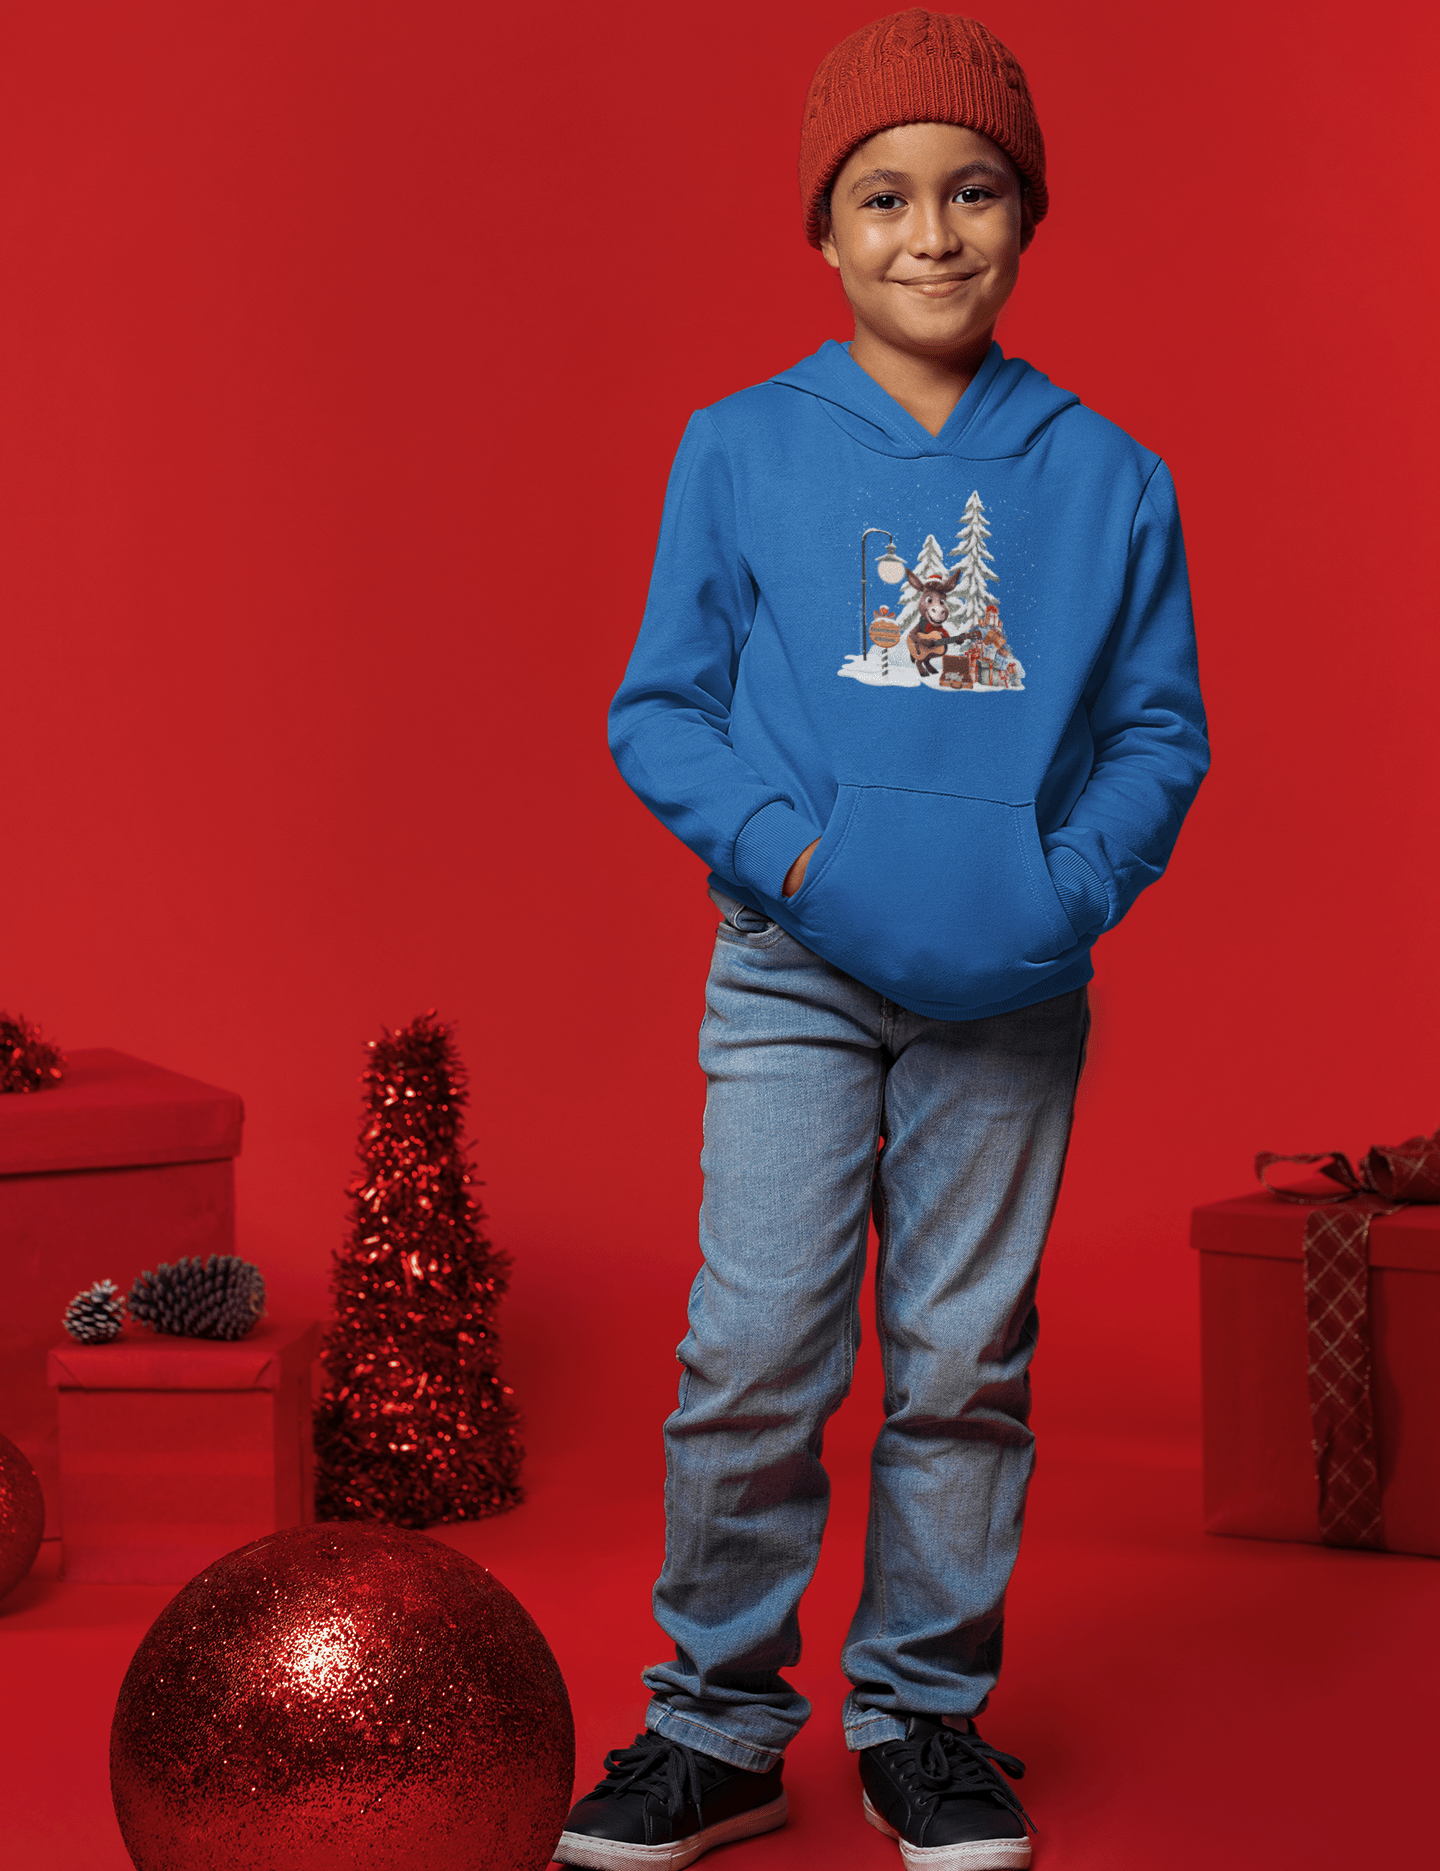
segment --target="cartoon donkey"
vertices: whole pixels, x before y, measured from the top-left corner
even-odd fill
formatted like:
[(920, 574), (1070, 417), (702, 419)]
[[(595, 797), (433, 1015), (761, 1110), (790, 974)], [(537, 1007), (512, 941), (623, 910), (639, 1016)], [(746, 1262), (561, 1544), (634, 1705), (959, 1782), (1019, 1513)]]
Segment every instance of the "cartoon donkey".
[(907, 636), (907, 647), (919, 674), (933, 676), (938, 674), (931, 660), (952, 639), (948, 633), (949, 613), (947, 599), (962, 574), (957, 566), (946, 578), (936, 574), (922, 581), (907, 567), (905, 577), (919, 596), (920, 617)]

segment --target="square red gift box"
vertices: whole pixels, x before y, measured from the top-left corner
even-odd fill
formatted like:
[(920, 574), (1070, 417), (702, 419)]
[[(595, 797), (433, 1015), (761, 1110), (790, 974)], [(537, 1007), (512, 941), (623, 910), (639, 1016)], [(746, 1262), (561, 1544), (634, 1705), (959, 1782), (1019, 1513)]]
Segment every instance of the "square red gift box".
[(33, 1093), (0, 1095), (0, 1266), (6, 1299), (0, 1310), (0, 1431), (18, 1444), (34, 1464), (47, 1500), (47, 1537), (59, 1532), (56, 1400), (46, 1381), (46, 1356), (72, 1297), (101, 1278), (111, 1278), (125, 1295), (141, 1270), (183, 1257), (233, 1253), (235, 1245), (234, 1158), (240, 1151), (243, 1110), (239, 1096), (109, 1049), (72, 1052), (62, 1083)]
[(154, 1334), (133, 1327), (111, 1344), (88, 1346), (68, 1342), (49, 1351), (48, 1382), (58, 1390), (62, 1521), (62, 1573), (67, 1579), (111, 1583), (184, 1583), (218, 1557), (267, 1533), (314, 1520), (310, 1376), (319, 1341), (319, 1325), (266, 1322), (239, 1341), (227, 1342)]
[[(1200, 1207), (1193, 1214), (1192, 1241), (1200, 1260), (1204, 1462), (1204, 1525), (1211, 1533), (1319, 1543), (1318, 1492), (1311, 1434), (1303, 1242), (1310, 1206), (1259, 1193)], [(1440, 1557), (1440, 1207), (1428, 1203), (1374, 1218), (1369, 1229), (1371, 1382), (1385, 1549)]]

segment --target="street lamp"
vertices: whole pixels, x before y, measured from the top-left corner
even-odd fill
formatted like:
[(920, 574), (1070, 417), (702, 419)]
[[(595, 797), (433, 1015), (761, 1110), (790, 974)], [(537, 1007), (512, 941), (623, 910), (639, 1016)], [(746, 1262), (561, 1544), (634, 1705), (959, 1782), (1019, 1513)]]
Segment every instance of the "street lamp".
[[(886, 583), (892, 585), (898, 584), (906, 575), (906, 567), (896, 552), (893, 536), (885, 528), (869, 527), (862, 532), (861, 544), (862, 600), (861, 629), (861, 660), (868, 658), (868, 609), (867, 566), (865, 543), (871, 534), (883, 534), (889, 543), (887, 550), (877, 559), (876, 566), (879, 577)], [(882, 645), (882, 679), (888, 679), (888, 647)]]

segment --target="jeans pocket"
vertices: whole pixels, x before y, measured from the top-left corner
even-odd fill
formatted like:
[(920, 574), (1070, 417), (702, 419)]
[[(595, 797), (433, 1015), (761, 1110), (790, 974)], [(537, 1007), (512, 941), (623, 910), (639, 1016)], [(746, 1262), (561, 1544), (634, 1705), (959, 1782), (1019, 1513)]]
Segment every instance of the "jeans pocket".
[(721, 913), (720, 936), (729, 939), (739, 938), (748, 946), (767, 943), (783, 932), (774, 920), (744, 904), (732, 899), (712, 887), (707, 891), (711, 901)]

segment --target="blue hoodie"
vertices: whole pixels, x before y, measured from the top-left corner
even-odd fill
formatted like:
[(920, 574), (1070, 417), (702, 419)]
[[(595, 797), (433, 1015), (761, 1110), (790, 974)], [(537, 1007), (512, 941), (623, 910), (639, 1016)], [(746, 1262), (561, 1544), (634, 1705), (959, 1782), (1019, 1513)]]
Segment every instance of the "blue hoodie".
[[(1208, 762), (1183, 543), (1171, 477), (1160, 460), (1025, 363), (993, 348), (938, 436), (930, 435), (833, 341), (811, 358), (692, 417), (672, 468), (645, 620), (610, 719), (612, 749), (624, 778), (656, 815), (711, 867), (714, 885), (769, 917), (826, 960), (913, 1012), (949, 1020), (985, 1017), (1060, 994), (1091, 978), (1090, 947), (1162, 873)], [(819, 837), (799, 892), (781, 896), (789, 865)]]

